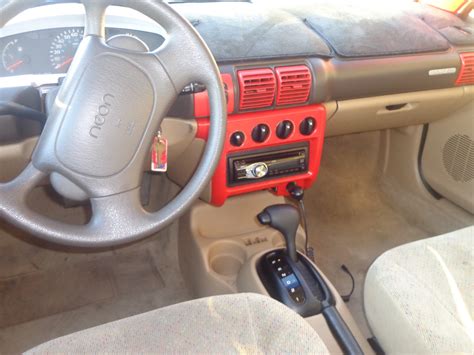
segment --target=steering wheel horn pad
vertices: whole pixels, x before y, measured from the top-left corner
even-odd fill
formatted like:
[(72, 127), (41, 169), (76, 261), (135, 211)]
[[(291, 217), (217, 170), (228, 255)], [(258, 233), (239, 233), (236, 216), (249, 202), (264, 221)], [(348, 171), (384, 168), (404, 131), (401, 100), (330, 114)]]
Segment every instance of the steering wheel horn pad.
[[(80, 100), (82, 105), (67, 105), (72, 107), (65, 112), (61, 125), (57, 131), (57, 138), (55, 146), (55, 153), (60, 162), (68, 169), (81, 175), (104, 178), (118, 174), (131, 164), (141, 145), (149, 143), (143, 141), (152, 120), (156, 94), (152, 81), (148, 76), (146, 72), (127, 59), (115, 55), (105, 54), (94, 57), (85, 70), (75, 91), (73, 100)], [(157, 119), (152, 126), (156, 127)], [(120, 75), (127, 72), (127, 76)]]
[[(181, 215), (198, 197), (209, 182), (218, 163), (225, 139), (226, 101), (218, 67), (208, 48), (189, 22), (183, 18), (164, 2), (151, 0), (82, 0), (86, 10), (86, 26), (85, 35), (56, 99), (30, 163), (26, 169), (13, 181), (0, 185), (0, 216), (35, 236), (60, 244), (84, 247), (101, 247), (127, 243), (147, 236), (164, 228)], [(195, 81), (205, 84), (209, 93), (211, 112), (209, 140), (201, 161), (192, 178), (177, 196), (158, 212), (148, 213), (141, 207), (139, 192), (144, 168), (148, 163), (151, 142), (162, 121), (184, 86)], [(47, 175), (60, 176), (83, 191), (91, 201), (93, 215), (87, 226), (72, 225), (53, 220), (30, 210), (26, 203), (26, 195)], [(133, 51), (109, 46), (105, 41), (105, 10), (109, 5), (126, 6), (146, 14), (165, 28), (168, 36), (163, 46), (152, 52)], [(74, 2), (78, 1), (24, 0), (0, 0), (1, 26), (27, 8), (58, 2)]]

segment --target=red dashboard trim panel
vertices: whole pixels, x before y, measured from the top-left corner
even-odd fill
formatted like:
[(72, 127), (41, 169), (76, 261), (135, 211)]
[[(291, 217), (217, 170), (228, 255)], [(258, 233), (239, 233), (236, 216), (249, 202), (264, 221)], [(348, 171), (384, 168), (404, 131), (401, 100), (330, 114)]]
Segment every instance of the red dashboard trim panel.
[(474, 85), (474, 53), (472, 52), (460, 53), (461, 64), (461, 68), (458, 77), (456, 81), (456, 85)]
[[(325, 107), (321, 105), (310, 105), (301, 107), (232, 115), (228, 117), (226, 140), (222, 155), (212, 181), (212, 193), (211, 204), (218, 206), (222, 206), (228, 197), (245, 193), (261, 190), (272, 189), (277, 195), (287, 195), (286, 189), (287, 183), (294, 182), (304, 188), (309, 188), (316, 179), (319, 169), (323, 146), (326, 117)], [(256, 151), (254, 150), (280, 146), (284, 148), (287, 144), (297, 143), (306, 141), (309, 145), (309, 161), (307, 173), (261, 181), (257, 181), (238, 186), (228, 186), (227, 175), (227, 159), (229, 154), (239, 152)], [(264, 123), (270, 127), (270, 136), (264, 143), (258, 143), (252, 140), (252, 131), (256, 125)], [(284, 120), (291, 120), (294, 126), (293, 133), (286, 139), (281, 139), (276, 136), (276, 127)], [(316, 130), (308, 137), (300, 133), (299, 128), (302, 121), (308, 117), (313, 117), (316, 121)], [(209, 127), (209, 118), (197, 118), (198, 127), (196, 137), (207, 140)], [(244, 143), (239, 147), (233, 146), (230, 142), (231, 135), (238, 131), (243, 132), (245, 136)]]
[[(205, 91), (194, 94), (194, 113), (195, 117), (209, 117), (210, 115), (209, 98), (207, 90)], [(223, 82), (226, 95), (227, 103), (227, 111), (229, 114), (233, 113), (235, 104), (235, 95), (234, 88), (233, 79), (231, 74), (223, 73), (221, 76)]]

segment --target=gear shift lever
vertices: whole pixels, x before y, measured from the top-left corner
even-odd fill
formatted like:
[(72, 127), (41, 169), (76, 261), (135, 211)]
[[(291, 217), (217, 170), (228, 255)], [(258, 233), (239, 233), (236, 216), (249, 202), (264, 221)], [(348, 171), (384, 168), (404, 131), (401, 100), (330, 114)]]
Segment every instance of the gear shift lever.
[[(264, 209), (257, 217), (260, 223), (268, 225), (277, 230), (284, 236), (286, 243), (286, 252), (280, 249), (267, 251), (256, 264), (256, 270), (263, 285), (271, 297), (276, 299), (294, 310), (304, 317), (310, 317), (321, 313), (343, 352), (350, 354), (363, 354), (361, 347), (335, 307), (336, 303), (331, 291), (325, 281), (312, 262), (306, 257), (298, 257), (296, 249), (296, 234), (300, 219), (299, 210), (294, 206), (287, 204), (271, 205)], [(302, 189), (291, 185), (289, 191), (294, 198), (302, 200)]]
[(300, 217), (298, 209), (291, 205), (287, 204), (271, 205), (264, 209), (257, 217), (260, 223), (264, 225), (268, 225), (277, 230), (283, 235), (286, 242), (286, 253), (294, 262), (298, 261), (296, 246), (296, 232), (300, 221)]

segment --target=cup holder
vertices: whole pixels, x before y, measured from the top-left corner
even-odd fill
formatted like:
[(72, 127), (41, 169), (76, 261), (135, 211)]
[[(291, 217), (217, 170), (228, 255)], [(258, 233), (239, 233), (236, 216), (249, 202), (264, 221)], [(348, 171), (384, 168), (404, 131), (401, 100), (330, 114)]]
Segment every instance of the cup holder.
[(208, 259), (211, 270), (220, 275), (226, 277), (235, 277), (244, 263), (247, 257), (246, 253), (243, 247), (238, 244), (229, 242), (220, 242), (209, 249)]

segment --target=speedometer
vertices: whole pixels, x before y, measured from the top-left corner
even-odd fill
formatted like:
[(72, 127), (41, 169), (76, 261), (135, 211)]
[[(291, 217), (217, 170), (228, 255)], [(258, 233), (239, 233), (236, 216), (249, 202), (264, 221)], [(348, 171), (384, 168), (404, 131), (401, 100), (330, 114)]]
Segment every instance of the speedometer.
[(67, 29), (58, 34), (53, 40), (50, 46), (50, 50), (49, 54), (50, 60), (51, 65), (54, 71), (59, 72), (66, 72), (68, 69), (73, 59), (79, 45), (83, 38), (84, 32), (82, 28), (70, 28), (72, 29)]

